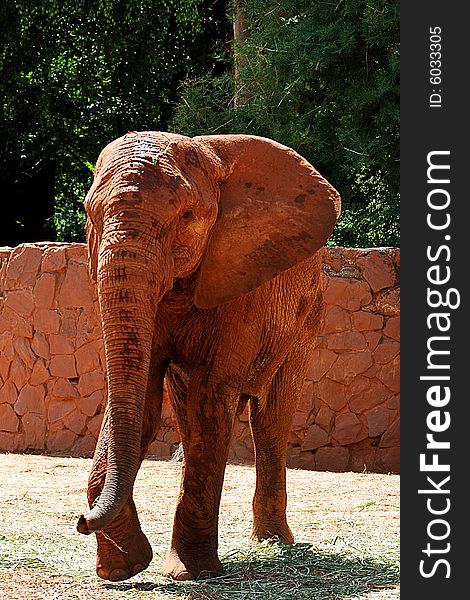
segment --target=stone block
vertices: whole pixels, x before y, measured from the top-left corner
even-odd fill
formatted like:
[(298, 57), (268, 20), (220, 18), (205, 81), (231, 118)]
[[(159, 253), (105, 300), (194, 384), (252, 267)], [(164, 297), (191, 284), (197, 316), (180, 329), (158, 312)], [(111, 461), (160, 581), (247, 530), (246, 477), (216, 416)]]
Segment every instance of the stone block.
[(40, 248), (32, 244), (21, 244), (11, 252), (5, 273), (5, 289), (10, 290), (25, 288), (31, 288), (35, 283), (42, 257), (42, 252)]
[(60, 287), (58, 298), (59, 305), (64, 308), (79, 308), (93, 304), (93, 295), (87, 265), (83, 263), (74, 261), (70, 261), (68, 264), (65, 277)]
[(18, 392), (16, 387), (13, 382), (9, 379), (10, 380), (6, 380), (0, 388), (0, 403), (4, 403), (13, 404), (17, 401), (18, 397)]
[(329, 434), (316, 424), (314, 424), (309, 428), (301, 446), (301, 451), (314, 450), (329, 443)]
[(376, 377), (377, 373), (380, 371), (381, 367), (379, 364), (374, 363), (371, 367), (362, 373), (365, 377), (370, 378)]
[(314, 385), (314, 394), (323, 400), (324, 403), (327, 404), (332, 411), (337, 412), (344, 408), (347, 404), (346, 389), (344, 385), (332, 380), (327, 377), (325, 377)]
[(56, 377), (65, 378), (74, 378), (78, 377), (77, 370), (76, 372), (75, 357), (69, 354), (67, 355), (56, 355), (51, 358), (49, 365), (49, 370), (52, 376)]
[(350, 311), (356, 311), (369, 304), (372, 300), (372, 296), (369, 285), (365, 282), (352, 278), (337, 278), (333, 277), (329, 279), (327, 287), (323, 294), (324, 302), (328, 305), (339, 306)]
[(34, 302), (37, 307), (53, 309), (54, 305), (54, 300), (56, 288), (56, 276), (51, 273), (43, 273), (38, 279), (34, 287)]
[(77, 389), (77, 386), (66, 378), (57, 378), (54, 382), (52, 386), (51, 393), (52, 399), (72, 399), (79, 398), (79, 393)]
[(385, 340), (380, 344), (378, 345), (374, 352), (374, 361), (382, 365), (390, 362), (399, 354), (400, 350), (400, 344), (395, 341), (389, 341)]
[(31, 413), (27, 413), (22, 418), (22, 424), (24, 432), (23, 437), (24, 450), (44, 450), (45, 446), (46, 432), (46, 421), (44, 415), (42, 415)]
[(321, 330), (323, 335), (345, 331), (351, 329), (351, 317), (349, 312), (340, 306), (328, 306), (325, 315)]
[(180, 436), (176, 428), (168, 429), (167, 430), (163, 432), (163, 441), (164, 441), (169, 444), (174, 445), (179, 443), (180, 441)]
[(313, 383), (309, 381), (305, 381), (302, 387), (299, 400), (296, 408), (298, 412), (309, 414), (312, 408), (314, 396), (313, 395)]
[(295, 430), (291, 429), (288, 436), (288, 445), (293, 445), (300, 446), (300, 445), (303, 441), (303, 430)]
[(0, 429), (0, 448), (2, 452), (16, 452), (22, 450), (21, 446), (22, 440), (22, 435), (18, 433), (6, 432), (2, 432)]
[(338, 414), (336, 417), (332, 433), (332, 438), (335, 443), (341, 446), (355, 443), (367, 437), (367, 433), (356, 415), (351, 412)]
[(381, 330), (383, 326), (383, 322), (384, 320), (382, 316), (368, 311), (359, 310), (359, 311), (352, 313), (353, 330), (364, 332), (367, 331)]
[[(0, 386), (5, 382), (7, 381), (9, 374), (10, 369), (11, 361), (6, 358), (3, 354), (0, 354)], [(1, 400), (1, 395), (0, 397), (0, 402)]]
[(357, 257), (357, 265), (361, 268), (364, 279), (368, 282), (373, 292), (377, 292), (385, 288), (393, 287), (397, 282), (397, 276), (392, 258), (387, 252), (376, 250), (372, 250), (363, 256)]
[(349, 462), (349, 449), (340, 446), (332, 447), (325, 446), (320, 448), (316, 451), (314, 456), (315, 460), (315, 466), (316, 470), (321, 471), (343, 472), (347, 470)]
[(380, 448), (387, 448), (398, 447), (400, 444), (400, 419), (401, 418), (397, 417), (390, 426), (385, 432), (382, 436), (379, 445)]
[(245, 446), (244, 444), (238, 444), (238, 445), (230, 447), (230, 458), (231, 462), (239, 463), (244, 463), (253, 464), (254, 460), (254, 452), (252, 447)]
[(346, 352), (339, 355), (337, 360), (328, 372), (328, 377), (334, 380), (347, 385), (352, 382), (357, 375), (362, 373), (370, 368), (373, 363), (372, 354), (366, 350), (362, 352)]
[(59, 246), (53, 246), (45, 249), (43, 253), (41, 267), (41, 271), (44, 272), (54, 273), (64, 271), (67, 265), (66, 252), (65, 245), (61, 247)]
[(383, 366), (377, 374), (377, 378), (394, 393), (400, 393), (400, 357), (396, 356), (391, 362)]
[(315, 348), (312, 354), (307, 368), (306, 379), (317, 382), (325, 376), (338, 357), (338, 354), (325, 348)]
[(378, 345), (382, 338), (382, 333), (377, 331), (365, 331), (367, 332), (363, 332), (364, 337), (366, 341), (368, 350), (373, 352)]
[(70, 243), (66, 245), (66, 253), (68, 261), (75, 261), (87, 265), (88, 261), (88, 257), (87, 248), (85, 244), (77, 243)]
[(77, 317), (75, 313), (76, 309), (64, 309), (62, 312), (61, 324), (60, 327), (60, 334), (71, 337), (76, 337), (77, 333)]
[(375, 437), (383, 434), (390, 425), (396, 413), (396, 412), (389, 409), (383, 404), (373, 408), (370, 410), (365, 412), (365, 416), (367, 420), (368, 432), (369, 437)]
[(32, 386), (37, 386), (46, 383), (51, 377), (49, 372), (44, 363), (41, 359), (37, 359), (35, 363), (31, 372), (30, 381)]
[(15, 412), (19, 415), (23, 415), (27, 413), (31, 413), (43, 415), (45, 412), (45, 391), (43, 386), (31, 386), (30, 384), (26, 384), (19, 393), (18, 398), (14, 406)]
[[(324, 268), (329, 274), (332, 270), (336, 273), (342, 272), (341, 271), (346, 262), (350, 262), (354, 263), (356, 255), (356, 252), (354, 248), (331, 247), (326, 250), (323, 255), (324, 259)], [(348, 258), (353, 260), (348, 261)]]
[(391, 473), (400, 473), (400, 447), (394, 447), (392, 448), (378, 448), (377, 453), (377, 460), (376, 464), (378, 472)]
[(105, 376), (103, 372), (97, 371), (91, 371), (93, 372), (85, 373), (81, 374), (79, 378), (78, 387), (79, 394), (83, 397), (89, 396), (98, 390), (103, 390), (105, 387)]
[(18, 290), (13, 290), (6, 293), (6, 297), (3, 304), (24, 318), (31, 316), (34, 306), (33, 294), (30, 289), (22, 289)]
[(20, 421), (17, 414), (9, 403), (0, 403), (0, 431), (9, 432), (19, 432)]
[(33, 337), (33, 327), (30, 321), (21, 316), (8, 306), (0, 304), (0, 334), (14, 332), (16, 336), (31, 338)]
[(356, 351), (365, 350), (367, 347), (366, 339), (362, 333), (353, 331), (347, 331), (339, 333), (328, 335), (328, 349), (334, 351)]
[(0, 247), (0, 285), (3, 289), (4, 286), (3, 283), (5, 279), (6, 270), (11, 252), (12, 251), (10, 247)]
[(83, 345), (93, 340), (102, 339), (101, 326), (98, 322), (96, 313), (88, 307), (83, 309), (80, 313), (78, 319), (77, 324), (76, 343), (76, 347), (79, 348)]
[(79, 410), (85, 415), (92, 417), (97, 415), (104, 403), (104, 395), (103, 390), (97, 390), (87, 397), (78, 396), (76, 400), (76, 405)]
[(301, 412), (297, 410), (293, 417), (291, 426), (291, 430), (297, 431), (305, 429), (307, 426), (309, 418), (309, 413), (305, 412)]
[[(293, 445), (289, 443), (288, 447), (287, 456), (287, 468), (301, 468), (298, 464), (298, 459), (301, 453), (299, 445)], [(314, 465), (313, 455), (310, 451), (309, 453), (312, 457), (312, 462)], [(307, 452), (303, 453), (307, 455)]]
[(377, 293), (374, 302), (376, 311), (386, 316), (398, 316), (400, 309), (400, 292), (399, 288), (391, 288)]
[(37, 308), (33, 314), (33, 321), (34, 329), (47, 335), (55, 334), (59, 334), (60, 324), (60, 318), (58, 313), (56, 310), (43, 308)]
[(32, 339), (31, 346), (36, 355), (44, 359), (50, 359), (50, 350), (48, 340), (45, 334), (39, 331), (36, 331)]
[(400, 394), (397, 394), (388, 399), (386, 403), (387, 408), (391, 410), (399, 411), (400, 409)]
[(372, 440), (368, 439), (365, 439), (348, 447), (350, 451), (350, 462), (349, 467), (351, 471), (358, 472), (373, 472), (377, 470), (377, 450), (376, 446), (372, 445)]
[(75, 409), (74, 405), (74, 409), (65, 415), (62, 419), (62, 421), (65, 427), (78, 435), (81, 435), (85, 432), (87, 423), (87, 417), (79, 411)]
[(314, 452), (310, 451), (300, 452), (300, 449), (294, 448), (288, 456), (287, 459), (287, 465), (291, 468), (301, 469), (308, 470), (316, 470), (315, 456)]
[(393, 393), (380, 381), (376, 378), (368, 378), (359, 374), (348, 388), (348, 402), (351, 411), (357, 414), (362, 413), (386, 401)]
[(329, 407), (322, 403), (315, 417), (315, 423), (324, 430), (328, 433), (331, 431), (334, 422), (334, 418), (336, 413), (329, 408)]
[(18, 356), (24, 364), (27, 370), (32, 370), (33, 366), (36, 361), (36, 356), (32, 349), (28, 338), (16, 337), (13, 343), (15, 351)]
[(74, 444), (71, 451), (73, 456), (83, 457), (87, 458), (93, 456), (96, 444), (96, 440), (93, 436), (89, 435), (83, 435), (85, 436), (80, 436)]
[(14, 352), (13, 341), (14, 337), (12, 331), (3, 331), (0, 335), (0, 356), (5, 357), (10, 363), (14, 356)]
[(151, 456), (155, 456), (155, 457), (163, 459), (167, 459), (171, 458), (173, 451), (173, 446), (164, 442), (159, 440), (155, 440), (150, 446), (147, 454)]
[(69, 454), (78, 437), (74, 432), (64, 428), (59, 429), (55, 429), (47, 431), (46, 440), (46, 450), (49, 452), (53, 452), (63, 454)]
[(11, 364), (10, 369), (10, 373), (9, 378), (15, 385), (18, 390), (21, 390), (28, 380), (30, 375), (30, 373), (23, 361), (19, 357), (15, 357)]
[(102, 369), (100, 357), (101, 354), (104, 350), (102, 340), (96, 340), (85, 344), (78, 348), (75, 354), (77, 366), (77, 372), (81, 375), (93, 371)]
[(97, 415), (88, 420), (87, 424), (87, 428), (90, 434), (96, 439), (97, 439), (101, 428), (101, 426), (103, 419), (103, 413), (102, 415), (101, 413)]
[(400, 317), (398, 316), (388, 318), (388, 319), (384, 328), (384, 334), (389, 337), (397, 341), (401, 340), (400, 339)]
[(49, 336), (49, 340), (50, 350), (51, 354), (56, 355), (64, 355), (73, 354), (75, 351), (74, 338), (63, 334), (54, 334)]

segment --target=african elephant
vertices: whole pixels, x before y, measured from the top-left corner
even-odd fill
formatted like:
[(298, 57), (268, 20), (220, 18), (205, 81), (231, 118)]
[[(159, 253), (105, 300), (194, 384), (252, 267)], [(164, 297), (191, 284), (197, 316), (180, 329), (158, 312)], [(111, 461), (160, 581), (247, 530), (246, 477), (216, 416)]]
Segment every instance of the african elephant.
[(312, 349), (322, 310), (320, 283), (321, 248), (335, 225), (341, 208), (338, 192), (304, 159), (293, 150), (265, 138), (243, 135), (187, 137), (161, 132), (131, 132), (110, 143), (99, 155), (92, 185), (86, 197), (87, 237), (92, 278), (97, 282), (105, 348), (108, 400), (88, 485), (89, 512), (80, 517), (77, 527), (82, 534), (97, 533), (97, 573), (102, 579), (123, 580), (146, 568), (152, 559), (152, 549), (140, 526), (132, 496), (136, 474), (159, 425), (165, 375), (184, 448), (181, 488), (175, 514), (171, 546), (162, 573), (175, 579), (188, 579), (223, 571), (217, 554), (219, 505), (234, 416), (248, 403), (255, 450), (257, 479), (253, 503), (253, 540), (277, 536), (288, 544), (294, 540), (286, 520), (286, 451), (290, 425), (305, 376), (307, 358)]

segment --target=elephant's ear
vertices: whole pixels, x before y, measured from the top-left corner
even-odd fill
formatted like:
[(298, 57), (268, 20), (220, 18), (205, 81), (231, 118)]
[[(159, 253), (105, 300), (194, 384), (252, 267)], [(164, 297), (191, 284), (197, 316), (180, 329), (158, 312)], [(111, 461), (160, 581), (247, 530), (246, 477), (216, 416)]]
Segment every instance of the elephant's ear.
[(340, 213), (340, 198), (338, 192), (304, 159), (291, 149), (264, 138), (240, 135), (202, 136), (193, 140), (218, 163), (221, 173), (219, 215), (212, 231), (200, 269), (195, 296), (195, 304), (202, 308), (210, 308), (225, 303), (253, 290), (275, 276), (315, 253), (327, 241)]

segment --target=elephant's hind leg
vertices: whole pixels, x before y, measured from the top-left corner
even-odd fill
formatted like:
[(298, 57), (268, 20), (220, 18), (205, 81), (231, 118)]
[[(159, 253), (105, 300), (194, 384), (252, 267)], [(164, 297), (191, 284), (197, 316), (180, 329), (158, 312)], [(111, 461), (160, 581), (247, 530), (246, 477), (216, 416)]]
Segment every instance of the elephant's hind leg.
[[(131, 494), (120, 513), (103, 531), (96, 532), (97, 547), (96, 571), (99, 577), (109, 580), (118, 581), (127, 579), (147, 568), (153, 557), (152, 549), (146, 536), (142, 531), (134, 502)], [(141, 445), (142, 449), (141, 460), (145, 457), (146, 452), (159, 426), (162, 399), (161, 382), (162, 376), (154, 372), (149, 381), (144, 418), (144, 429), (142, 435)], [(108, 415), (106, 411), (98, 442), (93, 465), (89, 480), (88, 495), (88, 500), (91, 507), (103, 488), (107, 465), (108, 431)]]
[(286, 519), (287, 494), (286, 489), (286, 459), (288, 438), (294, 413), (304, 380), (304, 359), (298, 356), (293, 360), (291, 355), (279, 369), (272, 383), (266, 398), (260, 399), (253, 398), (250, 402), (250, 422), (255, 450), (256, 476), (256, 487), (253, 502), (253, 521), (252, 540), (257, 541), (277, 537), (284, 543), (293, 543), (294, 539)]

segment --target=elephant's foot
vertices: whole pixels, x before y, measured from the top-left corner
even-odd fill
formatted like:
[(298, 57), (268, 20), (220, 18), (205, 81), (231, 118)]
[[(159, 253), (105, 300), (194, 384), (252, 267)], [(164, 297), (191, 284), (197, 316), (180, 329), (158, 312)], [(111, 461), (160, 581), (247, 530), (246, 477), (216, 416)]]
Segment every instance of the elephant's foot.
[(294, 544), (294, 537), (285, 519), (285, 518), (276, 522), (275, 520), (261, 522), (255, 521), (252, 532), (251, 539), (252, 542), (256, 543), (274, 538), (279, 538), (280, 541), (285, 544)]
[(98, 532), (96, 535), (98, 544), (96, 566), (97, 575), (101, 578), (113, 581), (121, 581), (130, 578), (148, 567), (152, 559), (153, 555), (151, 547), (145, 535), (141, 530), (134, 533), (124, 541), (115, 541), (111, 536), (104, 532)]
[(201, 554), (187, 555), (182, 558), (175, 548), (171, 548), (169, 552), (162, 570), (162, 575), (180, 581), (211, 577), (223, 573), (223, 567), (218, 557), (216, 552), (210, 553), (206, 555)]
[(100, 578), (114, 581), (120, 581), (130, 578), (148, 567), (153, 557), (152, 549), (147, 538), (141, 529), (133, 502), (128, 502), (111, 526), (102, 531), (96, 533), (97, 543), (96, 573)]

